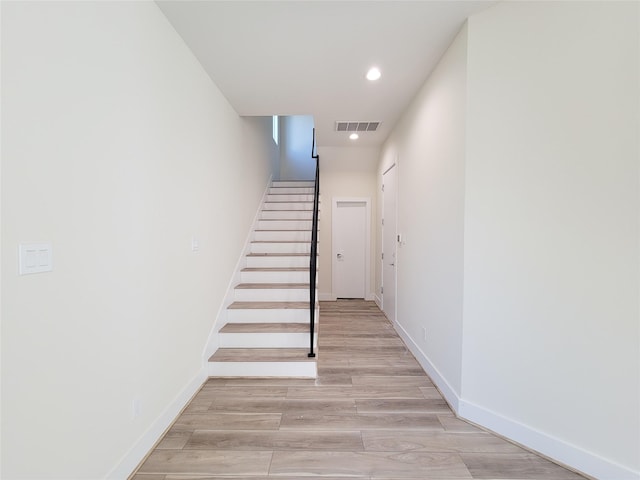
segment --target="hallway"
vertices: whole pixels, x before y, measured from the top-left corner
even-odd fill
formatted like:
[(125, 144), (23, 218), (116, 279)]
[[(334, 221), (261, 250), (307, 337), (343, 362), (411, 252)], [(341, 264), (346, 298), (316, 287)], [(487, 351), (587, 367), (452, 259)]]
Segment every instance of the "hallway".
[(319, 372), (317, 380), (289, 379), (213, 378), (206, 383), (134, 475), (131, 480), (239, 479), (304, 478), (319, 476), (326, 480), (351, 478), (376, 479), (418, 478), (423, 479), (519, 479), (558, 480), (583, 478), (540, 457), (457, 419), (374, 302), (347, 300), (320, 303)]

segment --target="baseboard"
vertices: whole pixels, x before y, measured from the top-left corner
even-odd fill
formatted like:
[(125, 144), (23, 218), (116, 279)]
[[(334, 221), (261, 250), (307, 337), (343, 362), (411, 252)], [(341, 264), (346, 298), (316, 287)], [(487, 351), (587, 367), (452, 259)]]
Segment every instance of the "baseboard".
[(367, 301), (371, 301), (375, 300), (375, 295), (372, 293), (365, 295), (365, 300)]
[(374, 295), (374, 300), (379, 309), (382, 311), (382, 300), (378, 295)]
[(465, 400), (461, 400), (457, 412), (459, 416), (520, 444), (570, 468), (601, 480), (640, 480), (640, 472), (631, 470), (548, 434), (540, 431)]
[(454, 411), (458, 411), (460, 402), (460, 398), (445, 378), (439, 371), (398, 322), (394, 322), (394, 327), (407, 346), (448, 403)]
[(208, 378), (204, 366), (203, 366), (196, 375), (183, 389), (144, 433), (127, 453), (109, 473), (106, 477), (108, 479), (116, 479), (120, 480), (128, 478), (178, 416), (186, 405), (197, 392)]
[(584, 474), (602, 480), (640, 480), (640, 472), (634, 471), (540, 431), (465, 400), (458, 395), (429, 359), (408, 334), (401, 325), (395, 322), (393, 326), (454, 411), (460, 417), (543, 455), (553, 461)]

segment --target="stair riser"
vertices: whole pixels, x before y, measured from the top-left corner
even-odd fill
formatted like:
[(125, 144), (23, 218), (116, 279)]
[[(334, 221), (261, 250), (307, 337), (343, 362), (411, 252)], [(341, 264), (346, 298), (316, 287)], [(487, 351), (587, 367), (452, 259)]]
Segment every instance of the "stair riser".
[(313, 194), (268, 194), (266, 201), (269, 202), (313, 202), (314, 198)]
[(311, 242), (311, 231), (290, 231), (282, 230), (272, 231), (260, 230), (254, 232), (254, 240), (259, 241), (279, 241), (283, 242), (287, 241), (304, 242)]
[[(310, 338), (309, 333), (254, 333), (250, 334), (246, 333), (220, 333), (219, 339), (221, 348), (305, 348), (309, 346)], [(317, 333), (314, 336), (314, 346), (317, 346)]]
[(279, 272), (269, 271), (265, 272), (261, 271), (256, 271), (244, 272), (241, 272), (241, 283), (308, 283), (309, 281), (310, 275), (308, 271), (285, 271)]
[[(256, 323), (260, 322), (265, 323), (309, 323), (309, 310), (297, 309), (229, 309), (227, 312), (227, 323)], [(319, 324), (319, 311), (316, 307), (315, 318), (315, 323)]]
[(263, 289), (240, 289), (236, 288), (234, 291), (234, 301), (262, 301), (266, 302), (291, 301), (309, 301), (309, 289), (279, 289), (275, 288)]
[(252, 256), (246, 257), (248, 268), (269, 268), (273, 267), (277, 268), (292, 267), (309, 267), (310, 263), (310, 257), (308, 256), (297, 256), (293, 257), (281, 256), (272, 257), (262, 256)]
[(317, 374), (317, 366), (316, 362), (208, 362), (208, 375), (212, 377), (285, 377), (316, 378)]
[(257, 228), (259, 230), (301, 230), (306, 231), (312, 229), (312, 220), (259, 220)]
[(280, 220), (284, 219), (301, 220), (312, 220), (312, 210), (284, 211), (264, 211), (264, 209), (261, 213), (261, 219), (275, 219)]
[(311, 202), (302, 203), (294, 202), (265, 202), (263, 209), (268, 211), (279, 210), (313, 211), (313, 203)]
[(251, 253), (303, 253), (310, 254), (310, 242), (282, 243), (270, 243), (251, 243)]
[(287, 187), (276, 187), (278, 188), (270, 187), (268, 194), (300, 194), (313, 195), (314, 191), (314, 187), (294, 187), (291, 186)]
[(271, 186), (274, 187), (303, 187), (310, 188), (314, 187), (314, 180), (273, 180)]

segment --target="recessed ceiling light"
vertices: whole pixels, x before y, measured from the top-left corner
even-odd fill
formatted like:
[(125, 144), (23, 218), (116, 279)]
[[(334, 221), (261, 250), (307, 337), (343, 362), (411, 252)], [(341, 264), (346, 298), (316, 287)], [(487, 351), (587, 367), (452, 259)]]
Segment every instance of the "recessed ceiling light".
[(349, 138), (352, 140), (356, 140), (360, 137), (359, 136), (357, 133), (354, 133), (350, 134)]
[(381, 73), (379, 69), (377, 67), (373, 67), (371, 68), (370, 68), (366, 75), (366, 78), (371, 81), (375, 81), (379, 79), (381, 77)]

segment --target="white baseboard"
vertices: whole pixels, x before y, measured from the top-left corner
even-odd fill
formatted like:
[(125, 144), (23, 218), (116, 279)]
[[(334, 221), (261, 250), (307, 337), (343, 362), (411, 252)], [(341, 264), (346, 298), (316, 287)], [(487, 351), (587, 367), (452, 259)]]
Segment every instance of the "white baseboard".
[(601, 480), (640, 480), (640, 472), (631, 470), (548, 434), (479, 406), (465, 400), (461, 400), (457, 412), (460, 417), (482, 426), (500, 435), (510, 439), (547, 457), (578, 471)]
[(418, 346), (399, 323), (395, 321), (394, 327), (409, 349), (413, 354), (427, 374), (431, 379), (450, 406), (457, 412), (459, 407), (460, 398), (444, 377), (440, 373), (430, 360)]
[(106, 477), (108, 479), (120, 480), (128, 478), (139, 464), (150, 451), (163, 434), (171, 425), (194, 395), (196, 394), (208, 377), (204, 365), (193, 378), (174, 399), (160, 415), (150, 426), (127, 453), (109, 473)]
[(374, 300), (379, 309), (382, 311), (382, 300), (377, 294), (375, 295), (374, 296)]
[(458, 395), (425, 354), (397, 321), (394, 327), (420, 364), (458, 416), (520, 444), (525, 447), (539, 453), (548, 458), (577, 471), (601, 480), (640, 480), (640, 472), (634, 471), (540, 431), (465, 400)]
[(365, 295), (365, 300), (367, 301), (371, 301), (375, 300), (375, 295), (372, 293)]

